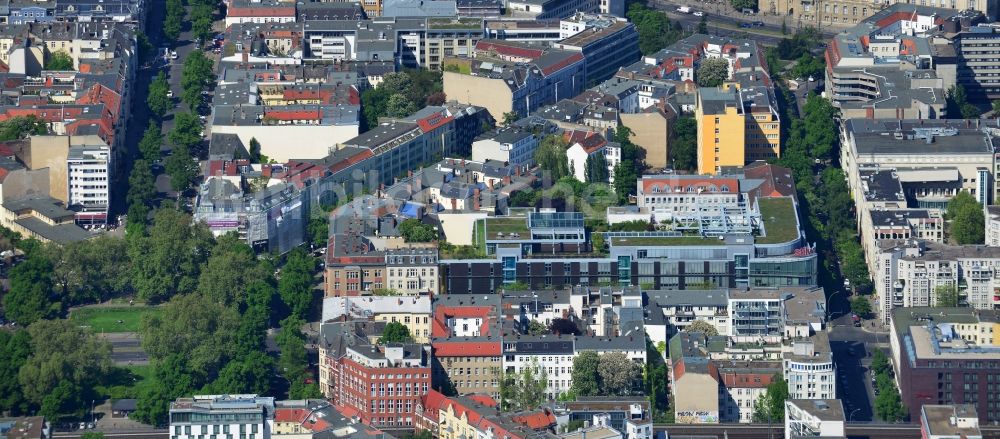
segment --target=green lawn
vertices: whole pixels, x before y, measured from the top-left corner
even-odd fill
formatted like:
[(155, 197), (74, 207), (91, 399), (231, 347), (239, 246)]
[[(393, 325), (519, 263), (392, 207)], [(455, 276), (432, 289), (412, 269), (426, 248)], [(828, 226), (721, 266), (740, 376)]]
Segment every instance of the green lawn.
[(758, 237), (756, 243), (769, 244), (783, 243), (791, 241), (798, 237), (799, 232), (795, 207), (792, 200), (786, 197), (778, 197), (774, 198), (762, 198), (758, 199), (764, 230), (765, 236)]
[(77, 321), (82, 325), (90, 326), (95, 333), (137, 332), (141, 318), (145, 313), (160, 312), (158, 308), (146, 306), (126, 306), (124, 307), (93, 307), (76, 309), (71, 312), (70, 318)]

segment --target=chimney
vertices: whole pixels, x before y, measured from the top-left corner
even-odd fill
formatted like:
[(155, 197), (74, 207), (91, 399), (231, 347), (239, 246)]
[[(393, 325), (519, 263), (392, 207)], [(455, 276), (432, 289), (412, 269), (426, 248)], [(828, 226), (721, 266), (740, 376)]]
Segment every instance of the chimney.
[(249, 55), (247, 48), (242, 51), (242, 61), (245, 65), (246, 64), (248, 63)]
[(455, 198), (451, 199), (452, 210), (457, 210), (457, 199), (453, 199)]
[(510, 176), (505, 176), (504, 175), (503, 180), (504, 185), (509, 185), (511, 181), (511, 180)]

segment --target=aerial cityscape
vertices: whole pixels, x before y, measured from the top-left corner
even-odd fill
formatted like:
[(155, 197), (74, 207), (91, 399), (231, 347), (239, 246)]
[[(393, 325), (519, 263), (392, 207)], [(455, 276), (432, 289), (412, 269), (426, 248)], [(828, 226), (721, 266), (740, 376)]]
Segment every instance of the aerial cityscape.
[(1000, 439), (1000, 0), (0, 0), (0, 439), (708, 439), (841, 438)]

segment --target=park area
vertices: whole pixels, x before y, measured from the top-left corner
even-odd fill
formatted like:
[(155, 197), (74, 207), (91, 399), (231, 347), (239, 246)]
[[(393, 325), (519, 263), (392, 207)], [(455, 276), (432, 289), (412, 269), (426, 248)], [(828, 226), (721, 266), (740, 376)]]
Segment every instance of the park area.
[(133, 306), (111, 306), (85, 307), (72, 310), (70, 314), (71, 319), (78, 322), (83, 326), (89, 326), (95, 334), (106, 333), (137, 332), (143, 315), (150, 313), (157, 313), (161, 311), (157, 308), (143, 305)]

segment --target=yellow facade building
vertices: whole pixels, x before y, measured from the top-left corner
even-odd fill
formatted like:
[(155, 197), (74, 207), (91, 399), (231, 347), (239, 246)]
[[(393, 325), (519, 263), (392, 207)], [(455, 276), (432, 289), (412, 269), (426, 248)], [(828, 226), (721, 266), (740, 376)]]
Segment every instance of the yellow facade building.
[(742, 88), (739, 84), (728, 84), (718, 88), (703, 88), (699, 90), (695, 111), (697, 126), (698, 150), (698, 174), (715, 174), (725, 167), (741, 167), (745, 164), (758, 160), (766, 160), (780, 156), (780, 120), (771, 90), (767, 87), (756, 85)]

